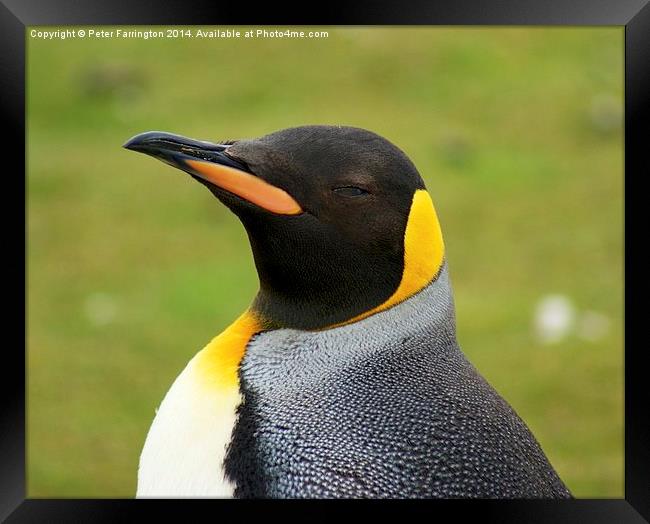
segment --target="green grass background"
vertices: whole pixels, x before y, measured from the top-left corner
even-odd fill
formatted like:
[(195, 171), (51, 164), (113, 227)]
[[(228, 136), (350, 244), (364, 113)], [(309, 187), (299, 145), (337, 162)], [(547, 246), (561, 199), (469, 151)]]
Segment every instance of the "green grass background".
[[(257, 290), (257, 279), (245, 234), (238, 221), (203, 188), (188, 177), (152, 159), (121, 149), (122, 142), (140, 131), (164, 130), (204, 139), (252, 137), (286, 127), (314, 123), (355, 125), (375, 131), (404, 149), (424, 176), (441, 218), (455, 294), (459, 342), (468, 357), (528, 423), (563, 479), (577, 497), (622, 497), (623, 491), (622, 336), (623, 28), (427, 28), (329, 28), (329, 38), (309, 40), (98, 40), (28, 40), (28, 492), (31, 497), (133, 497), (138, 457), (156, 406), (187, 361), (247, 306)], [(554, 292), (567, 296), (579, 311), (594, 310), (610, 317), (610, 330), (597, 342), (571, 335), (555, 345), (542, 345), (535, 337), (531, 321), (539, 298)]]

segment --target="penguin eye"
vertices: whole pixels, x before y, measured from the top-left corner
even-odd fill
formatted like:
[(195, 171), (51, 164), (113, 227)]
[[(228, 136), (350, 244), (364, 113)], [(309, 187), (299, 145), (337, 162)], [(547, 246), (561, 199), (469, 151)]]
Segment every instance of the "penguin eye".
[(346, 186), (342, 187), (338, 187), (333, 189), (334, 192), (340, 195), (351, 197), (356, 197), (368, 194), (368, 191), (365, 190), (358, 187), (352, 186)]

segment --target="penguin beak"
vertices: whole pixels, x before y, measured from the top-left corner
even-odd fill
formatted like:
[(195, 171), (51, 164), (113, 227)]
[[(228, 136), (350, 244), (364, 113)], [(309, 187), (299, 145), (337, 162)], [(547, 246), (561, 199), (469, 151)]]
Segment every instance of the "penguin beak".
[(201, 180), (237, 196), (272, 213), (284, 215), (297, 215), (304, 211), (292, 196), (282, 189), (266, 182), (254, 174), (242, 163), (229, 156), (227, 152), (229, 145), (216, 144), (209, 142), (196, 140), (169, 133), (155, 131), (138, 134), (126, 142), (123, 147), (127, 149), (148, 154)]

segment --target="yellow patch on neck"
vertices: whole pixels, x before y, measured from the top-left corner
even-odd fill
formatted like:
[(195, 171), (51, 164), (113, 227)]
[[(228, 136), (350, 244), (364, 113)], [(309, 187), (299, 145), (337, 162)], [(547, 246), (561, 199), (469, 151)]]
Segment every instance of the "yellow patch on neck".
[(245, 349), (252, 336), (262, 330), (262, 323), (249, 309), (220, 334), (210, 341), (195, 357), (195, 364), (205, 385), (222, 389), (229, 389), (238, 388), (239, 383), (238, 374), (238, 367), (244, 355)]
[(397, 289), (384, 303), (349, 320), (329, 327), (334, 327), (352, 323), (389, 308), (405, 300), (427, 286), (436, 276), (443, 262), (444, 254), (444, 244), (440, 224), (429, 193), (423, 189), (415, 191), (413, 198), (404, 237), (404, 267), (401, 282)]

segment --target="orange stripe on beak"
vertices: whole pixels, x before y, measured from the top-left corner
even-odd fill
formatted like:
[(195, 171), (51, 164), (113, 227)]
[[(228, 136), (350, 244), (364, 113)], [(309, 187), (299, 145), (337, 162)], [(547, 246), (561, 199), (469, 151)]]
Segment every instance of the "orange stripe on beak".
[(287, 215), (294, 215), (302, 213), (302, 207), (287, 192), (249, 173), (231, 167), (213, 163), (195, 160), (184, 160), (201, 178), (262, 208), (273, 213)]

